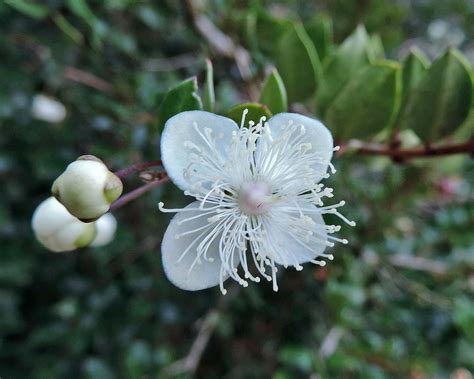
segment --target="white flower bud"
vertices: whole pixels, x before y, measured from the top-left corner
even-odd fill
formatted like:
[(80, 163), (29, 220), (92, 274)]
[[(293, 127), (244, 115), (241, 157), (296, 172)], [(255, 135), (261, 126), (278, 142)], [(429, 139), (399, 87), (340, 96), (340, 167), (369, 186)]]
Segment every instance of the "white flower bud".
[(117, 222), (114, 216), (110, 213), (107, 213), (102, 216), (95, 222), (97, 234), (90, 246), (93, 247), (99, 247), (104, 246), (110, 243), (114, 239), (117, 226)]
[(121, 180), (107, 168), (103, 162), (94, 156), (87, 155), (79, 157), (76, 161), (70, 164), (64, 172), (54, 182), (52, 188), (52, 193), (68, 210), (72, 215), (85, 222), (93, 222), (108, 211), (111, 203), (117, 199), (122, 193), (123, 187)]
[(64, 206), (53, 197), (51, 197), (39, 204), (34, 213), (32, 219), (32, 227), (36, 237), (47, 249), (56, 252), (70, 251), (82, 247), (89, 245), (94, 239), (96, 235), (96, 226), (92, 223), (84, 223), (79, 220), (70, 214)]
[(67, 113), (65, 108), (63, 104), (56, 100), (45, 95), (39, 94), (34, 97), (33, 99), (31, 112), (33, 117), (40, 120), (52, 123), (57, 123), (62, 122), (65, 118)]

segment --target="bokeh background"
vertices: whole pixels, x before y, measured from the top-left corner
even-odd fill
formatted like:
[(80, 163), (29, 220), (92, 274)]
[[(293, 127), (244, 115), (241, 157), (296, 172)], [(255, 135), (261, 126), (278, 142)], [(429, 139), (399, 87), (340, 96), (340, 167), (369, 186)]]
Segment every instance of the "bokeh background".
[[(474, 0), (414, 0), (224, 1), (52, 0), (36, 1), (2, 0), (0, 8), (0, 378), (240, 378), (440, 378), (471, 379), (474, 372), (474, 161), (468, 156), (416, 160), (400, 165), (386, 158), (356, 156), (336, 159), (338, 174), (329, 179), (337, 200), (346, 200), (345, 214), (358, 222), (357, 227), (340, 231), (351, 243), (334, 249), (336, 259), (324, 268), (308, 266), (301, 272), (289, 269), (279, 277), (280, 290), (276, 293), (265, 283), (222, 296), (218, 289), (187, 293), (172, 286), (164, 276), (160, 260), (160, 241), (170, 217), (157, 211), (157, 201), (164, 201), (168, 207), (184, 205), (189, 201), (169, 183), (116, 212), (119, 224), (116, 240), (107, 247), (60, 254), (49, 253), (34, 238), (29, 224), (33, 210), (49, 193), (51, 182), (80, 154), (94, 154), (104, 159), (113, 170), (138, 161), (159, 159), (158, 105), (169, 87), (196, 74), (200, 85), (204, 80), (206, 57), (214, 63), (217, 113), (251, 99), (253, 87), (259, 87), (271, 62), (266, 52), (254, 46), (246, 27), (247, 13), (259, 9), (279, 17), (307, 19), (319, 11), (333, 18), (336, 43), (341, 41), (363, 22), (369, 32), (380, 34), (389, 57), (399, 58), (414, 44), (433, 59), (449, 46), (457, 47), (474, 63)], [(250, 51), (250, 73), (244, 82), (234, 60), (216, 53), (194, 27), (192, 9), (196, 8), (237, 44)], [(67, 117), (57, 124), (38, 120), (32, 112), (33, 99), (40, 93), (54, 98), (65, 106)], [(129, 190), (141, 184), (134, 177), (124, 183)]]

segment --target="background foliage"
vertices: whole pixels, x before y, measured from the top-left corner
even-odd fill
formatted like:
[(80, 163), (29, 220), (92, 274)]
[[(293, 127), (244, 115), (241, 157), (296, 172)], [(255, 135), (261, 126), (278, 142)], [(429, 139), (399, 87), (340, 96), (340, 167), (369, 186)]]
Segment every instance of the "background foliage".
[[(359, 226), (341, 231), (352, 243), (335, 249), (336, 260), (325, 268), (307, 267), (300, 274), (289, 269), (282, 275), (278, 294), (264, 283), (222, 298), (218, 289), (192, 293), (176, 290), (163, 276), (158, 247), (169, 217), (158, 212), (156, 204), (161, 199), (170, 207), (188, 201), (170, 184), (116, 212), (120, 223), (116, 240), (108, 247), (65, 254), (49, 254), (33, 238), (29, 222), (35, 206), (48, 195), (51, 183), (70, 161), (85, 153), (101, 156), (113, 168), (159, 157), (159, 131), (166, 118), (182, 110), (202, 107), (233, 116), (239, 103), (260, 101), (267, 106), (253, 105), (254, 114), (291, 110), (322, 116), (342, 143), (354, 137), (379, 142), (388, 141), (394, 128), (401, 129), (401, 145), (464, 140), (472, 135), (470, 60), (474, 62), (474, 4), (470, 0), (440, 1), (339, 0), (333, 1), (165, 1), (5, 0), (0, 3), (0, 239), (0, 377), (5, 378), (159, 378), (169, 376), (193, 377), (187, 366), (171, 364), (187, 355), (201, 325), (214, 330), (194, 375), (198, 377), (256, 378), (442, 378), (474, 372), (474, 206), (473, 202), (474, 164), (468, 156), (417, 160), (398, 164), (387, 158), (346, 154), (335, 161), (339, 173), (329, 180), (338, 198), (347, 200), (346, 212)], [(251, 55), (248, 67), (238, 66), (239, 58), (217, 49), (195, 29), (196, 9)], [(42, 92), (65, 104), (68, 114), (64, 122), (55, 125), (32, 118), (31, 107), (34, 96)], [(141, 183), (133, 178), (125, 183), (129, 189)], [(410, 47), (415, 45), (424, 52), (408, 55)], [(464, 51), (445, 54), (449, 46)], [(212, 75), (215, 82), (215, 103), (212, 94)]]

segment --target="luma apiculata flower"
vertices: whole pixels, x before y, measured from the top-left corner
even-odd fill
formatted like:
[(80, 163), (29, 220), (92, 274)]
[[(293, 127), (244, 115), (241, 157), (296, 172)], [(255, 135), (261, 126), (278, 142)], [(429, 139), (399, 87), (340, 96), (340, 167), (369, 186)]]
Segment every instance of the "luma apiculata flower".
[(265, 121), (264, 117), (257, 123), (245, 123), (246, 111), (239, 126), (231, 119), (201, 111), (188, 111), (174, 116), (166, 122), (161, 141), (162, 162), (171, 180), (187, 194), (197, 200), (182, 209), (165, 209), (160, 202), (161, 211), (177, 212), (166, 231), (162, 244), (162, 256), (165, 273), (176, 286), (188, 290), (198, 290), (219, 285), (222, 293), (226, 293), (223, 283), (229, 277), (245, 287), (250, 281), (259, 282), (261, 277), (273, 282), (273, 290), (278, 290), (276, 277), (279, 266), (302, 269), (302, 264), (308, 262), (322, 266), (334, 256), (324, 251), (336, 242), (348, 243), (332, 234), (340, 230), (340, 225), (326, 225), (322, 215), (332, 214), (350, 225), (356, 225), (337, 211), (344, 203), (325, 205), (326, 198), (333, 198), (333, 190), (321, 184), (321, 180), (328, 177), (328, 167), (334, 174), (335, 170), (330, 161), (335, 150), (331, 133), (321, 122), (298, 114), (281, 113)]

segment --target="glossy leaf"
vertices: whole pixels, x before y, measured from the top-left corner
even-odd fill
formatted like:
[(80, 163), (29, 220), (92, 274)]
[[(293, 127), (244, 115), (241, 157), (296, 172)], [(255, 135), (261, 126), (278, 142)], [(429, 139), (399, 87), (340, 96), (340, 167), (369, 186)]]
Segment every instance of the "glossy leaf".
[(354, 75), (355, 73), (369, 64), (369, 58), (368, 47), (370, 43), (370, 38), (363, 26), (359, 26), (353, 34), (348, 37), (330, 58), (325, 63), (323, 70), (323, 75), (318, 90), (316, 100), (316, 110), (318, 115), (322, 116), (339, 93)]
[(352, 138), (366, 138), (374, 135), (390, 125), (398, 108), (401, 95), (401, 67), (397, 62), (384, 61), (365, 68), (350, 80), (348, 84), (337, 97), (328, 110), (326, 119), (328, 127), (333, 130), (336, 137), (345, 141)]
[(215, 96), (214, 85), (213, 66), (211, 61), (208, 58), (206, 61), (206, 77), (203, 92), (203, 109), (206, 111), (213, 112), (215, 107)]
[(196, 77), (193, 77), (182, 82), (169, 90), (165, 96), (159, 108), (159, 119), (160, 131), (168, 119), (181, 112), (185, 111), (202, 109), (202, 103), (200, 98), (197, 93), (197, 89), (198, 89)]
[(255, 39), (257, 40), (257, 44), (260, 50), (272, 56), (277, 52), (278, 42), (285, 33), (292, 28), (292, 22), (287, 19), (279, 19), (274, 17), (264, 10), (260, 10), (249, 15), (247, 19), (247, 34), (250, 45), (254, 44)]
[(286, 88), (289, 102), (291, 103), (305, 100), (315, 93), (317, 81), (321, 74), (321, 66), (319, 58), (314, 45), (304, 29), (300, 24), (294, 24), (293, 27), (284, 34), (278, 44), (275, 60), (277, 68), (282, 78)]
[(468, 64), (459, 52), (450, 50), (432, 64), (427, 73), (418, 84), (409, 98), (400, 122), (401, 127), (413, 129), (421, 139), (426, 142), (435, 141), (454, 132), (467, 117), (470, 109), (472, 96), (472, 83)]
[(406, 105), (410, 96), (413, 94), (413, 91), (427, 73), (429, 65), (428, 59), (425, 56), (419, 49), (413, 49), (403, 62), (402, 77), (402, 97), (400, 109), (396, 127), (400, 129), (400, 122), (406, 109)]
[(371, 36), (370, 35), (370, 39), (368, 47), (369, 57), (370, 60), (373, 61), (384, 59), (385, 55), (385, 52), (382, 40), (380, 36), (381, 35), (376, 34)]
[(48, 15), (49, 11), (47, 6), (39, 4), (26, 0), (5, 0), (5, 3), (9, 5), (16, 10), (21, 13), (30, 17), (37, 19), (43, 19)]
[(429, 64), (428, 58), (424, 54), (424, 53), (417, 49), (413, 49), (408, 56), (404, 59), (403, 64), (402, 78), (403, 88), (403, 96), (407, 96), (419, 83), (423, 79), (426, 74), (428, 70)]
[(242, 118), (243, 113), (245, 109), (248, 109), (248, 113), (246, 116), (246, 126), (248, 123), (248, 121), (254, 121), (256, 124), (260, 119), (261, 117), (265, 116), (267, 119), (272, 116), (272, 114), (266, 105), (261, 104), (257, 103), (245, 103), (237, 105), (232, 108), (227, 112), (227, 116), (235, 121), (239, 125), (240, 125)]
[(305, 25), (305, 29), (308, 35), (312, 41), (316, 49), (321, 62), (328, 56), (332, 48), (333, 40), (333, 23), (331, 18), (322, 14), (318, 14), (311, 18)]
[(275, 114), (277, 113), (286, 112), (288, 108), (288, 103), (286, 90), (282, 79), (276, 69), (272, 69), (267, 78), (263, 86), (260, 98), (260, 102), (268, 107), (271, 112)]

